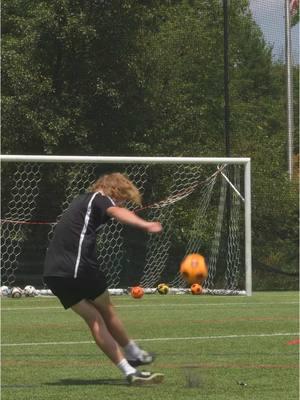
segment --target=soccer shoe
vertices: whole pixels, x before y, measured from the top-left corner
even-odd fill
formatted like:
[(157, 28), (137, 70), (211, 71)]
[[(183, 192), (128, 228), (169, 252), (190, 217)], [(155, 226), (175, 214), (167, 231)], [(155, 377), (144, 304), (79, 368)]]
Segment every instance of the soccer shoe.
[(147, 365), (153, 362), (155, 358), (155, 356), (153, 353), (149, 353), (143, 350), (142, 350), (138, 358), (134, 359), (127, 359), (128, 363), (133, 367), (139, 367), (137, 366)]
[(142, 371), (137, 371), (133, 374), (131, 374), (126, 377), (129, 384), (135, 386), (145, 385), (150, 384), (158, 384), (162, 382), (164, 378), (164, 375), (160, 373), (154, 373)]

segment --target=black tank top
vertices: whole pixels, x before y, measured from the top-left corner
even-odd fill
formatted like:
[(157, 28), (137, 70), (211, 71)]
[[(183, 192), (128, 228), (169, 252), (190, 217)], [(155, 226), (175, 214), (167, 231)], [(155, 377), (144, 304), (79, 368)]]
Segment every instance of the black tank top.
[(114, 200), (98, 192), (82, 194), (74, 199), (68, 208), (63, 214), (55, 229), (53, 238), (47, 251), (44, 266), (44, 277), (52, 276), (69, 277), (91, 277), (98, 269), (96, 250), (96, 239), (97, 231), (110, 219), (106, 212), (107, 208), (115, 206)]

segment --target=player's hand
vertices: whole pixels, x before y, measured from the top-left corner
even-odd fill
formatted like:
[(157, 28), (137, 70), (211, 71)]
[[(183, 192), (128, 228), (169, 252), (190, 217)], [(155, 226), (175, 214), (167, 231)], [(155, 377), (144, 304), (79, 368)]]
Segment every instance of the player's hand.
[(163, 228), (162, 227), (161, 223), (159, 222), (148, 222), (148, 223), (145, 230), (149, 233), (157, 233), (161, 232)]

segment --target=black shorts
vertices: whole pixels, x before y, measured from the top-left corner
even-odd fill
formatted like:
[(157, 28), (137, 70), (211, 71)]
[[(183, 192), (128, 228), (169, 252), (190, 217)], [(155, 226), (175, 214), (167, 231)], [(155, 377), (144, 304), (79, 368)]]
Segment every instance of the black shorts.
[(50, 290), (58, 297), (65, 309), (67, 309), (84, 299), (93, 300), (100, 295), (104, 293), (107, 288), (107, 283), (105, 277), (103, 273), (99, 272), (100, 273), (96, 275), (91, 278), (81, 278), (57, 277), (44, 277), (44, 281), (47, 285)]

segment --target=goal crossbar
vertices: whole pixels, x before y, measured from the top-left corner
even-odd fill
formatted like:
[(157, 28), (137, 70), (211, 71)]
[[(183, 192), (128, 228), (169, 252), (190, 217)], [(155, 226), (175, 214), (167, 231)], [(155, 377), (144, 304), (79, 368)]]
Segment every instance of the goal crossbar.
[(74, 162), (79, 163), (131, 163), (151, 163), (170, 164), (174, 163), (191, 164), (195, 163), (212, 164), (220, 163), (221, 164), (246, 164), (250, 162), (250, 158), (226, 157), (152, 157), (110, 156), (64, 156), (42, 155), (0, 155), (0, 161), (13, 162), (61, 162), (70, 163)]

